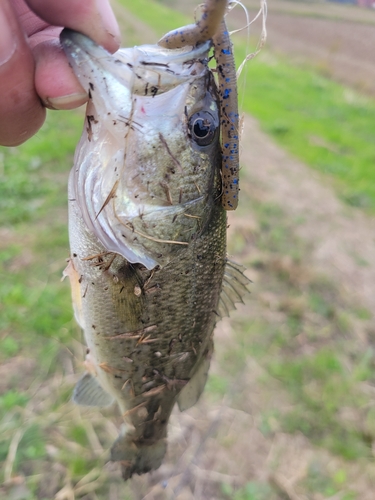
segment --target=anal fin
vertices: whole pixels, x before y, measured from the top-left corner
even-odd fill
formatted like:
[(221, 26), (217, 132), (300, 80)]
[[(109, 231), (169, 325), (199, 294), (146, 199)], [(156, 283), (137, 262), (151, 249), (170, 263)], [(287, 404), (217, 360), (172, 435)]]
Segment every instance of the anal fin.
[(76, 404), (84, 406), (88, 406), (105, 407), (111, 405), (113, 401), (113, 397), (107, 392), (102, 388), (97, 379), (90, 374), (86, 372), (79, 380), (76, 385), (74, 390), (72, 399)]
[(213, 350), (213, 343), (211, 340), (209, 347), (208, 352), (205, 357), (203, 357), (199, 363), (198, 367), (189, 381), (183, 388), (177, 397), (177, 401), (180, 411), (186, 410), (195, 405), (201, 395), (203, 391), (207, 381), (211, 358)]

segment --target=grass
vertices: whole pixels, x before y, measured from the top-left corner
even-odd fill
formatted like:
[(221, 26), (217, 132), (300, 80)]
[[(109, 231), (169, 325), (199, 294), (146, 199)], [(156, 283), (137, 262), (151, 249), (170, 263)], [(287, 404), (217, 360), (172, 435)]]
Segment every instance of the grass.
[[(46, 125), (35, 137), (20, 147), (0, 150), (0, 364), (4, 367), (0, 379), (0, 478), (0, 497), (23, 500), (51, 500), (60, 491), (59, 500), (69, 498), (93, 500), (134, 498), (146, 487), (123, 485), (117, 472), (106, 465), (106, 452), (117, 432), (110, 419), (95, 410), (79, 412), (69, 401), (77, 369), (83, 359), (80, 335), (72, 314), (69, 285), (59, 280), (68, 254), (66, 184), (82, 125), (82, 115), (72, 113), (50, 113)], [(366, 481), (370, 482), (373, 459), (372, 445), (375, 440), (375, 414), (371, 397), (374, 380), (374, 346), (358, 344), (358, 339), (371, 318), (371, 312), (355, 304), (348, 303), (339, 285), (309, 267), (309, 248), (294, 235), (296, 221), (288, 220), (279, 206), (263, 200), (258, 187), (245, 174), (243, 186), (254, 186), (239, 209), (237, 217), (246, 221), (250, 212), (256, 220), (255, 228), (238, 231), (231, 241), (231, 253), (241, 255), (260, 285), (252, 297), (251, 306), (232, 320), (230, 335), (216, 346), (217, 369), (210, 374), (205, 397), (210, 410), (225, 398), (242, 414), (251, 414), (257, 431), (268, 444), (287, 434), (289, 440), (302, 434), (313, 451), (304, 476), (295, 484), (299, 493), (309, 499), (334, 497), (349, 500), (362, 498), (354, 486), (359, 466)], [(294, 154), (335, 180), (337, 191), (353, 205), (375, 210), (374, 173), (369, 166), (375, 157), (373, 142), (370, 135), (374, 103), (335, 84), (308, 69), (296, 68), (266, 53), (264, 57), (250, 65), (244, 108), (257, 116), (265, 129)], [(252, 453), (249, 442), (246, 457), (231, 456), (230, 444), (220, 449), (216, 458), (208, 445), (207, 457), (218, 460), (223, 477), (211, 487), (215, 498), (242, 500), (277, 500), (288, 498), (279, 482), (271, 480), (275, 462), (270, 463), (267, 478), (253, 478), (249, 470), (245, 479), (226, 483), (225, 475), (229, 462), (246, 461)], [(161, 34), (186, 22), (184, 17), (148, 0), (122, 0), (122, 4)], [(183, 444), (176, 444), (181, 456), (192, 453), (185, 435)], [(249, 406), (254, 385), (259, 393), (259, 406)], [(235, 431), (245, 442), (248, 438), (247, 427)], [(195, 426), (210, 418), (202, 409)], [(259, 374), (254, 376), (252, 362), (259, 366)]]
[[(0, 243), (0, 325), (4, 333), (1, 338), (1, 350), (0, 359), (27, 349), (34, 343), (34, 336), (47, 338), (46, 346), (67, 338), (68, 334), (65, 327), (71, 320), (71, 312), (68, 306), (69, 292), (66, 286), (61, 286), (60, 279), (65, 259), (68, 255), (66, 200), (66, 186), (68, 171), (71, 164), (75, 143), (80, 133), (82, 117), (75, 113), (65, 114), (50, 114), (43, 130), (21, 147), (1, 150), (4, 162), (3, 181), (0, 186), (0, 199), (4, 208), (1, 212), (2, 229), (12, 243), (8, 244)], [(66, 137), (57, 137), (56, 127), (61, 127), (68, 131)]]
[[(332, 81), (307, 66), (293, 66), (285, 59), (277, 58), (265, 50), (249, 66), (242, 107), (258, 119), (263, 129), (275, 138), (284, 148), (311, 167), (321, 172), (334, 181), (335, 186), (342, 199), (350, 205), (366, 209), (375, 213), (375, 175), (373, 166), (375, 158), (375, 145), (372, 139), (372, 123), (375, 112), (375, 100), (361, 96), (357, 92)], [(244, 53), (240, 45), (238, 52), (240, 61)]]
[(266, 483), (254, 482), (247, 483), (242, 489), (236, 491), (229, 485), (223, 485), (222, 491), (226, 498), (236, 500), (276, 500), (277, 498), (275, 493), (270, 486)]
[[(50, 115), (42, 131), (38, 132), (31, 142), (30, 140), (20, 148), (1, 148), (0, 159), (0, 225), (5, 226), (13, 226), (19, 223), (35, 220), (45, 214), (56, 205), (57, 198), (63, 205), (65, 193), (61, 190), (61, 186), (56, 177), (66, 174), (68, 167), (67, 158), (72, 158), (75, 143), (82, 127), (82, 116), (77, 113), (61, 113), (54, 115)], [(59, 125), (64, 132), (60, 137), (56, 138), (56, 129)]]
[[(177, 11), (155, 1), (139, 0), (132, 2), (129, 0), (118, 0), (118, 2), (130, 12), (147, 25), (147, 24), (161, 36), (173, 29), (181, 26), (187, 24), (186, 16), (183, 15)], [(154, 43), (158, 42), (156, 39)]]

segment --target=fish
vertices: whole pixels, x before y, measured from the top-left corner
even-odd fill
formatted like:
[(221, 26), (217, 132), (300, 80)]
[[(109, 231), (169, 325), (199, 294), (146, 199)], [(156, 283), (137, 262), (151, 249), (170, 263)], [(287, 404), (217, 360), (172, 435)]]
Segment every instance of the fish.
[(178, 48), (167, 48), (157, 44), (121, 49), (112, 55), (84, 35), (65, 28), (61, 34), (61, 44), (76, 75), (89, 96), (83, 133), (76, 151), (68, 189), (70, 259), (64, 274), (70, 281), (75, 318), (84, 333), (87, 349), (85, 371), (74, 389), (73, 400), (77, 405), (103, 407), (117, 403), (123, 419), (119, 435), (110, 451), (110, 460), (120, 463), (124, 480), (159, 468), (166, 453), (168, 420), (176, 402), (182, 412), (194, 405), (204, 390), (213, 351), (213, 331), (219, 319), (229, 314), (248, 292), (249, 279), (244, 275), (244, 268), (228, 259), (226, 245), (227, 213), (221, 202), (222, 190), (221, 104), (220, 93), (209, 65), (212, 38)]

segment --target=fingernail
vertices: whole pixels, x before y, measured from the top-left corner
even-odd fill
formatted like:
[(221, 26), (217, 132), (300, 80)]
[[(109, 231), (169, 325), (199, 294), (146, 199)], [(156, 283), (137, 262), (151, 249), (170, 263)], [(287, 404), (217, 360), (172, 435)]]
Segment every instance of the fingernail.
[(96, 3), (98, 11), (101, 16), (104, 27), (107, 32), (112, 35), (114, 39), (120, 43), (121, 35), (119, 27), (117, 21), (110, 4), (107, 0), (96, 0)]
[(6, 16), (4, 10), (0, 9), (0, 65), (2, 65), (9, 61), (14, 53), (16, 48), (16, 40), (14, 34), (12, 33), (11, 26)]
[(75, 93), (69, 95), (51, 98), (51, 96), (43, 100), (44, 105), (48, 108), (58, 110), (69, 110), (80, 106), (84, 104), (88, 99), (88, 95), (85, 93)]

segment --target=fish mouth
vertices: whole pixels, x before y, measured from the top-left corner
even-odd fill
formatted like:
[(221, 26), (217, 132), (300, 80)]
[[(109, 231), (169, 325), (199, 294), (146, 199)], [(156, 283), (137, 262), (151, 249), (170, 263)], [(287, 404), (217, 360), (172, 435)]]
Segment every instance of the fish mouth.
[(60, 41), (69, 62), (81, 84), (89, 94), (92, 89), (93, 81), (100, 82), (101, 78), (106, 80), (106, 86), (114, 86), (113, 91), (118, 93), (120, 86), (127, 88), (134, 95), (146, 95), (153, 92), (164, 93), (182, 83), (198, 76), (205, 71), (208, 55), (212, 42), (208, 41), (196, 47), (189, 46), (179, 49), (167, 49), (157, 45), (144, 45), (137, 47), (121, 49), (114, 54), (108, 52), (89, 38), (81, 33), (65, 28), (60, 35)]

